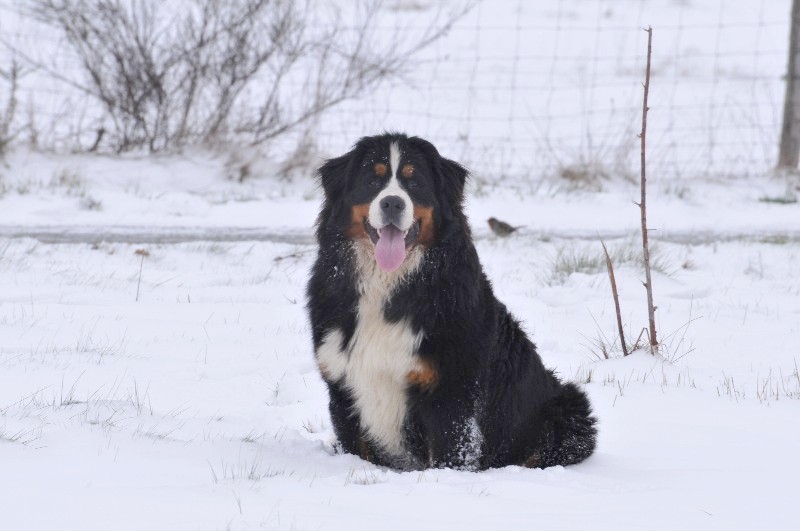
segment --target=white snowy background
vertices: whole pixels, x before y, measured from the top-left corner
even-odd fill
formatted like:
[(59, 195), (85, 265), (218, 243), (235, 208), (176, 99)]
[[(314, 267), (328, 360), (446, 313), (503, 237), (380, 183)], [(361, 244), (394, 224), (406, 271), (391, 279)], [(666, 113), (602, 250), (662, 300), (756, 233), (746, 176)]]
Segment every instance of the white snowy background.
[[(313, 128), (317, 156), (308, 167), (279, 178), (276, 171), (292, 151), (293, 140), (230, 155), (193, 150), (171, 155), (90, 155), (30, 148), (23, 137), (0, 165), (0, 529), (187, 529), (797, 529), (800, 468), (800, 219), (795, 176), (774, 176), (788, 38), (789, 0), (568, 0), (535, 2), (484, 0), (445, 37), (421, 53), (414, 71), (326, 114)], [(466, 206), (482, 262), (499, 298), (522, 320), (548, 367), (585, 387), (600, 423), (597, 453), (581, 465), (535, 470), (512, 467), (478, 473), (443, 470), (401, 473), (373, 466), (353, 456), (333, 454), (325, 386), (315, 371), (303, 291), (315, 250), (311, 234), (321, 195), (312, 178), (313, 163), (345, 151), (358, 137), (388, 129), (426, 136), (446, 155), (474, 169)], [(626, 335), (633, 342), (647, 322), (638, 252), (638, 133), (647, 24), (654, 28), (653, 73), (649, 122), (649, 221), (655, 266), (654, 291), (663, 350), (658, 358), (642, 350), (622, 358), (599, 237), (606, 239), (615, 261)], [(38, 114), (43, 136), (72, 127), (62, 103), (89, 104), (36, 72), (23, 80), (22, 105)], [(30, 52), (63, 60), (59, 39), (19, 16), (15, 1), (0, 2), (0, 36)], [(437, 10), (434, 1), (386, 2), (380, 23), (413, 31)], [(487, 229), (489, 215), (526, 227), (510, 239), (496, 239)], [(229, 179), (231, 161), (253, 160), (254, 176), (241, 183)]]

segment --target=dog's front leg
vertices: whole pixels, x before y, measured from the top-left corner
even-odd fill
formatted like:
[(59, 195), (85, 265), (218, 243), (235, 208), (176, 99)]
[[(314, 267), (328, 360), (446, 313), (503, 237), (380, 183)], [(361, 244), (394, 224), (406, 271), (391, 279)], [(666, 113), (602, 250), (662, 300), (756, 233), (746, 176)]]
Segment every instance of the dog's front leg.
[(476, 469), (479, 465), (482, 439), (474, 414), (473, 401), (466, 398), (442, 395), (432, 397), (421, 417), (420, 421), (423, 426), (428, 456), (429, 466), (436, 468)]
[(329, 408), (331, 419), (339, 444), (346, 453), (357, 455), (363, 459), (378, 464), (383, 464), (375, 450), (365, 436), (360, 425), (360, 418), (354, 410), (353, 402), (348, 391), (336, 382), (328, 383), (329, 391)]

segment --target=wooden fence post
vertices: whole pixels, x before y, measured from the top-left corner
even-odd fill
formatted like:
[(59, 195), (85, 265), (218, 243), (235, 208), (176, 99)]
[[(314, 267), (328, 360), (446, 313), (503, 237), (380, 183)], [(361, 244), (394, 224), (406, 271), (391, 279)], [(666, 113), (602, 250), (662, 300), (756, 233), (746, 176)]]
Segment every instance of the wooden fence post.
[(784, 106), (783, 123), (778, 163), (778, 169), (796, 170), (800, 161), (800, 0), (793, 0), (792, 7), (789, 52), (786, 87)]

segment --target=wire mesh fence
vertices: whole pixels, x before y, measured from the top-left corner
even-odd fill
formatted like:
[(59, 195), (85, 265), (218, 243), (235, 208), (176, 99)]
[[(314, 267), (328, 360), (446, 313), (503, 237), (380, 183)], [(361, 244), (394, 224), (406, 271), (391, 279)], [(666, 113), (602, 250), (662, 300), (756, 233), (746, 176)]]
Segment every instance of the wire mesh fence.
[[(345, 102), (306, 124), (322, 153), (339, 153), (361, 136), (389, 129), (429, 137), (445, 155), (464, 161), (482, 182), (535, 184), (555, 179), (568, 185), (599, 187), (607, 180), (636, 176), (646, 35), (642, 27), (653, 26), (654, 42), (648, 135), (648, 158), (653, 178), (741, 177), (768, 172), (774, 167), (777, 157), (788, 48), (790, 0), (779, 0), (483, 0), (460, 19), (448, 34), (417, 54), (411, 68), (356, 99)], [(69, 147), (90, 143), (85, 136), (102, 117), (89, 98), (59, 77), (80, 78), (81, 67), (58, 34), (21, 16), (19, 1), (0, 0), (0, 71), (14, 59), (44, 61), (51, 70), (32, 69), (22, 81), (20, 92), (21, 119), (33, 121), (40, 144)], [(414, 38), (439, 3), (419, 0), (397, 0), (383, 5), (381, 18), (373, 30), (391, 39)], [(274, 140), (269, 150), (278, 156), (290, 150), (299, 132)], [(284, 81), (297, 98), (304, 98), (302, 79)]]

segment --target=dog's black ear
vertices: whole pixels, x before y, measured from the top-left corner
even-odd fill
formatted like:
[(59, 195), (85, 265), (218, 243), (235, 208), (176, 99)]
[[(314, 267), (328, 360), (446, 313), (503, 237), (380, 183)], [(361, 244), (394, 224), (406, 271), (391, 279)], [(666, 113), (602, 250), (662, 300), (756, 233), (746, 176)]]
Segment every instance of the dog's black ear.
[(453, 205), (461, 205), (463, 201), (464, 188), (468, 174), (468, 170), (458, 163), (449, 159), (439, 156), (437, 173), (442, 187), (442, 192), (449, 198)]
[(349, 152), (339, 157), (327, 160), (318, 170), (318, 173), (326, 198), (335, 198), (342, 194), (346, 188), (347, 176), (350, 169), (351, 165), (357, 154), (358, 146)]
[(424, 152), (430, 166), (433, 170), (435, 174), (435, 185), (439, 189), (440, 197), (446, 197), (451, 207), (458, 209), (462, 204), (465, 184), (468, 176), (468, 170), (458, 163), (449, 159), (442, 157), (434, 146), (429, 142), (418, 137), (412, 137), (408, 141), (416, 146)]

